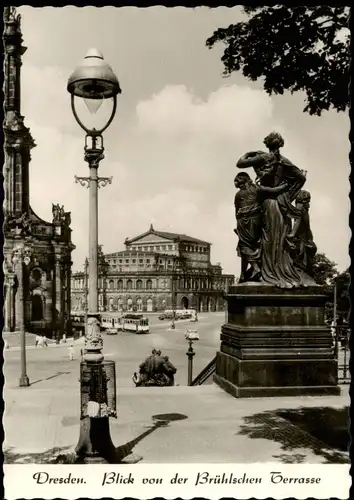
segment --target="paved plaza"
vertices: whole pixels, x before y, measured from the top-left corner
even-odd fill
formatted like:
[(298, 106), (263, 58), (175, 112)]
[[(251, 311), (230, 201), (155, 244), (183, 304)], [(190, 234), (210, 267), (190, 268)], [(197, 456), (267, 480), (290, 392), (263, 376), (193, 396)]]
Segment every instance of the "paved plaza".
[[(143, 463), (188, 463), (207, 462), (211, 463), (264, 462), (295, 463), (349, 463), (347, 448), (349, 440), (347, 432), (349, 399), (348, 386), (341, 386), (341, 396), (235, 399), (213, 383), (196, 387), (187, 387), (187, 344), (184, 335), (186, 329), (197, 326), (201, 340), (195, 343), (195, 376), (214, 357), (219, 345), (220, 327), (224, 320), (224, 313), (201, 314), (198, 324), (177, 323), (176, 330), (169, 330), (170, 324), (158, 321), (157, 317), (151, 317), (151, 333), (147, 335), (134, 335), (126, 333), (114, 336), (104, 336), (104, 351), (106, 358), (116, 361), (118, 419), (110, 419), (112, 439), (115, 445), (140, 456)], [(13, 345), (5, 352), (5, 413), (4, 417), (5, 435), (4, 450), (6, 463), (47, 463), (60, 453), (70, 453), (77, 443), (79, 432), (79, 369), (81, 338), (75, 345), (75, 360), (69, 361), (68, 345), (49, 344), (49, 348), (35, 348), (28, 334), (27, 366), (31, 387), (19, 388), (20, 354), (18, 346)], [(160, 348), (177, 368), (176, 387), (148, 388), (135, 388), (130, 377), (153, 347)]]

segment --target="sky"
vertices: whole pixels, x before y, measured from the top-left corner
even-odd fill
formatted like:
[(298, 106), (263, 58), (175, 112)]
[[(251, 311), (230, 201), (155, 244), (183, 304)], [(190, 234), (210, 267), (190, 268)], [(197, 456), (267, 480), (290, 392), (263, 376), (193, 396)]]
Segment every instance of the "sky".
[(211, 50), (204, 45), (206, 40), (218, 27), (225, 27), (242, 19), (241, 7), (198, 8), (134, 7), (21, 7), (17, 9), (22, 18), (23, 43), (28, 49), (23, 57), (21, 84), (23, 114), (37, 145), (32, 151), (30, 170), (30, 199), (33, 210), (42, 218), (52, 221), (52, 202), (64, 205), (66, 211), (71, 211), (74, 271), (81, 270), (88, 251), (88, 190), (75, 183), (74, 176), (88, 176), (88, 169), (83, 157), (84, 133), (74, 120), (66, 87), (68, 78), (92, 46), (98, 48), (117, 76), (122, 88), (114, 121), (104, 134), (105, 159), (100, 162), (99, 176), (113, 177), (113, 183), (99, 190), (99, 241), (105, 253), (124, 249), (124, 240), (148, 231), (151, 222), (156, 230), (183, 233), (212, 243), (211, 263), (220, 262), (225, 272), (239, 275), (240, 261), (236, 254), (236, 246), (234, 206), (236, 162), (246, 151), (264, 149), (263, 138), (273, 130), (280, 132), (286, 141), (281, 153), (307, 172), (306, 187), (312, 194), (310, 213), (312, 229), (319, 252), (323, 252), (343, 270), (349, 266), (348, 246), (350, 237), (349, 222), (349, 118), (347, 113), (325, 112), (321, 118), (303, 113), (304, 95), (298, 94), (269, 97), (263, 90), (260, 82), (250, 82), (239, 73), (223, 78), (222, 45)]

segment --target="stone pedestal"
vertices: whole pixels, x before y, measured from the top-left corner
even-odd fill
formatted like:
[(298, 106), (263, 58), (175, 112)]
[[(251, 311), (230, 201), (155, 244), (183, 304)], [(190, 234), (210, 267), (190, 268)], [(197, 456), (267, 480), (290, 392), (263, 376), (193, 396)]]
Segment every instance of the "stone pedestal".
[(258, 283), (247, 283), (231, 287), (226, 298), (228, 305), (228, 321), (222, 328), (220, 352), (217, 353), (215, 382), (235, 397), (259, 397), (313, 395), (337, 395), (341, 392), (338, 385), (337, 366), (331, 332), (324, 322), (324, 307), (327, 299), (321, 286), (315, 286), (299, 289), (282, 289)]

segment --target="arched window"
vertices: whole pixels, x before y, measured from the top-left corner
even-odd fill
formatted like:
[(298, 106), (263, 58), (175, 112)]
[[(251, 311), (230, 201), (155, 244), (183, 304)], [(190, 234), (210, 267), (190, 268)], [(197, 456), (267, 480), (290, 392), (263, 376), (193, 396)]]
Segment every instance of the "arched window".
[(152, 280), (148, 279), (146, 283), (146, 288), (149, 290), (153, 289), (152, 288)]
[(131, 298), (128, 298), (127, 303), (127, 309), (128, 311), (132, 311), (133, 309), (133, 302)]
[(123, 300), (124, 299), (120, 298), (118, 300), (118, 311), (123, 311)]
[(139, 298), (137, 300), (137, 309), (138, 311), (142, 311), (143, 310), (142, 305), (142, 300), (143, 299)]
[(142, 280), (138, 279), (136, 283), (136, 288), (137, 290), (141, 290), (142, 288)]
[(123, 290), (123, 280), (121, 279), (119, 280), (118, 281), (118, 290)]
[(148, 298), (147, 301), (147, 312), (152, 312), (153, 310), (153, 302), (151, 298)]
[(133, 284), (132, 280), (129, 279), (127, 282), (127, 289), (130, 290), (133, 288)]
[(109, 289), (112, 290), (114, 289), (114, 282), (115, 281), (111, 280), (109, 282)]

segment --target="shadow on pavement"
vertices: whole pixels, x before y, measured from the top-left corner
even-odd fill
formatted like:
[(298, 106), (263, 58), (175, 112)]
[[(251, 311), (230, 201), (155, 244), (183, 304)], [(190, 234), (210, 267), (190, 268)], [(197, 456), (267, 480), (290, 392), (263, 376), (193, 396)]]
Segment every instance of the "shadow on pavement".
[[(111, 463), (136, 463), (142, 460), (143, 457), (139, 456), (132, 456), (132, 452), (135, 446), (143, 439), (156, 430), (162, 427), (167, 427), (171, 421), (183, 420), (189, 417), (182, 414), (174, 413), (170, 413), (168, 414), (161, 414), (152, 416), (153, 424), (147, 428), (148, 429), (132, 440), (115, 448), (114, 453), (114, 461)], [(66, 454), (62, 453), (53, 459), (53, 455), (48, 454), (48, 458), (47, 463), (64, 464), (77, 464), (100, 463), (108, 463), (104, 459), (98, 456), (94, 457), (81, 457), (73, 453)]]
[(45, 378), (36, 380), (32, 382), (31, 380), (30, 386), (40, 382), (49, 380), (57, 377), (61, 375), (64, 375), (72, 373), (70, 372), (57, 372), (56, 374)]
[(159, 428), (166, 427), (173, 421), (183, 420), (189, 417), (182, 414), (174, 413), (170, 413), (168, 414), (161, 414), (152, 416), (152, 420), (154, 421), (153, 425), (147, 428), (147, 430), (129, 442), (116, 448), (117, 457), (120, 461), (124, 460), (127, 456), (131, 454), (133, 449), (140, 441), (153, 432)]
[[(266, 439), (281, 443), (282, 450), (286, 452), (301, 448), (310, 450), (316, 455), (322, 456), (326, 463), (349, 463), (349, 435), (348, 431), (349, 421), (348, 407), (341, 408), (323, 407), (301, 407), (297, 409), (284, 409), (273, 411), (268, 411), (245, 417), (239, 434), (246, 435), (253, 439)], [(285, 453), (280, 455), (273, 455), (284, 463), (303, 463), (306, 458), (306, 454), (293, 454), (289, 455)]]
[(51, 463), (53, 457), (59, 453), (63, 453), (71, 448), (71, 446), (64, 447), (58, 447), (52, 448), (43, 452), (27, 453), (23, 453), (15, 452), (13, 446), (4, 451), (4, 462), (7, 464), (14, 464), (18, 463), (25, 464), (23, 463), (32, 464), (46, 464)]

